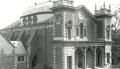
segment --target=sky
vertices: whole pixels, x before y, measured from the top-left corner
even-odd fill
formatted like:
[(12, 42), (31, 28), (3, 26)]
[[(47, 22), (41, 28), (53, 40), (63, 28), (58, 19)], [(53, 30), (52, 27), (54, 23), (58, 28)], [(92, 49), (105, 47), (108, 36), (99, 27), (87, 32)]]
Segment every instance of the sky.
[[(22, 13), (25, 9), (26, 8), (30, 6), (33, 6), (35, 2), (36, 3), (41, 3), (46, 1), (50, 1), (48, 0), (1, 0), (0, 3), (0, 29), (1, 29), (20, 19), (20, 17), (22, 14)], [(119, 6), (120, 2), (119, 0), (74, 0), (74, 6), (83, 5), (84, 5), (93, 13), (94, 12), (95, 4), (97, 5), (97, 9), (99, 9), (105, 1), (106, 5), (107, 8), (109, 4), (111, 4), (112, 10)]]

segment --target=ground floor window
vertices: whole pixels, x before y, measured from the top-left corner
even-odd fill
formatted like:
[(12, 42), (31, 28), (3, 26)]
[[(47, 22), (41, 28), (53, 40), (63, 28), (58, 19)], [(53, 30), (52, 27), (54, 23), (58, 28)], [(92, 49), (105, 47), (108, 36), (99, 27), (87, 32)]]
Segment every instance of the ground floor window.
[(102, 66), (102, 53), (101, 49), (98, 48), (96, 51), (96, 65), (98, 66)]
[(18, 61), (24, 61), (24, 56), (18, 56)]
[(67, 69), (72, 69), (72, 56), (67, 56)]
[(107, 63), (110, 63), (110, 53), (107, 53)]

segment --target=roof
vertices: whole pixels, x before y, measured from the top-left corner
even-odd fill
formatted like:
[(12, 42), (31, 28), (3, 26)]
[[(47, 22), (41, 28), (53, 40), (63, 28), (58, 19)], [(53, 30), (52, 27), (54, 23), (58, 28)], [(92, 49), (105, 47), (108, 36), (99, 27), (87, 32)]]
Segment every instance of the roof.
[(13, 50), (14, 47), (6, 37), (1, 33), (0, 34), (0, 53), (3, 52), (1, 53), (8, 54), (12, 54)]
[(53, 7), (51, 6), (53, 6), (51, 2), (42, 2), (44, 3), (40, 3), (33, 6), (31, 6), (25, 9), (25, 11), (24, 11), (22, 16), (24, 16), (35, 13), (42, 12), (50, 12), (51, 10), (49, 9)]
[(24, 47), (22, 42), (20, 41), (9, 41), (14, 45), (15, 49), (15, 54), (27, 54), (27, 53)]
[(13, 23), (4, 28), (5, 29), (13, 28), (16, 27), (20, 27), (21, 22), (19, 21), (21, 20), (18, 20)]

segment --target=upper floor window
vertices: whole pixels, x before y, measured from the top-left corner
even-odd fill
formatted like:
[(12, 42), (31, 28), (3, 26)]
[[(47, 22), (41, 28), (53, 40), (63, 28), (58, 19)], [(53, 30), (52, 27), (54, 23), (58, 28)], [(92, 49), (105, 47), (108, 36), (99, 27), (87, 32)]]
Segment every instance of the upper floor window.
[(79, 28), (76, 28), (76, 36), (79, 36)]
[(69, 39), (71, 39), (71, 36), (72, 32), (71, 34), (72, 28), (72, 21), (70, 19), (66, 25), (67, 33), (68, 40)]
[(84, 35), (86, 38), (87, 32), (86, 27), (84, 30)]
[(84, 24), (80, 23), (80, 38), (83, 38), (83, 25)]
[(110, 39), (110, 26), (109, 24), (106, 28), (107, 35), (107, 39)]
[(18, 56), (18, 61), (24, 61), (24, 59), (25, 61), (24, 56)]

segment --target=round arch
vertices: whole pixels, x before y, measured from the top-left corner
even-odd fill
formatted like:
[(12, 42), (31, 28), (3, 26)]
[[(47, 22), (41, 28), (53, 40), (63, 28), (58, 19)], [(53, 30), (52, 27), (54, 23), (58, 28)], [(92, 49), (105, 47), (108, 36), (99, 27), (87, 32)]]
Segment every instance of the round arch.
[(75, 67), (76, 69), (81, 68), (82, 68), (83, 64), (83, 53), (81, 49), (79, 48), (77, 48), (75, 52)]
[(102, 53), (102, 49), (101, 48), (97, 48), (96, 51), (96, 66), (100, 67), (101, 65), (102, 67), (102, 56), (103, 58)]
[(87, 68), (92, 68), (93, 66), (93, 52), (91, 48), (88, 48), (86, 52), (86, 64)]

